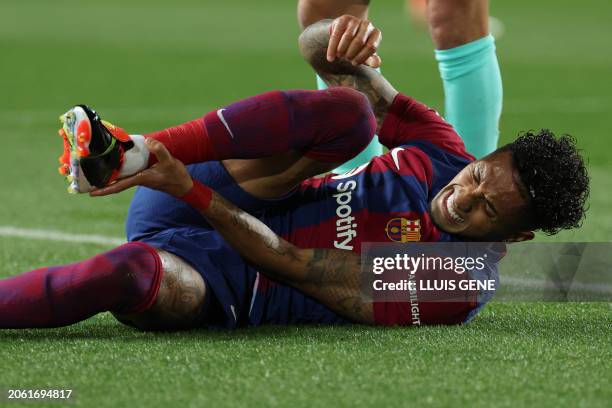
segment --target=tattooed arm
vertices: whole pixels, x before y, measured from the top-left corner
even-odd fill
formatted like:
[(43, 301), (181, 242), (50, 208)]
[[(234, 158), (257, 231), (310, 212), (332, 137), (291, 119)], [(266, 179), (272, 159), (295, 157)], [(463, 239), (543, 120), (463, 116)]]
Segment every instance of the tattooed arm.
[(242, 257), (263, 269), (263, 273), (273, 279), (287, 284), (314, 298), (335, 312), (355, 322), (371, 324), (374, 322), (372, 304), (361, 297), (361, 255), (346, 251), (331, 249), (301, 249), (282, 239), (259, 220), (225, 200), (219, 195), (213, 192), (212, 199), (209, 207), (200, 211), (209, 222)]
[(322, 20), (306, 28), (299, 38), (300, 51), (306, 60), (329, 86), (346, 86), (359, 90), (367, 96), (373, 108), (376, 117), (379, 131), (385, 115), (398, 92), (381, 74), (371, 67), (380, 65), (380, 58), (375, 54), (381, 38), (380, 32), (371, 25), (369, 21), (356, 18), (352, 16), (345, 15), (333, 20)]

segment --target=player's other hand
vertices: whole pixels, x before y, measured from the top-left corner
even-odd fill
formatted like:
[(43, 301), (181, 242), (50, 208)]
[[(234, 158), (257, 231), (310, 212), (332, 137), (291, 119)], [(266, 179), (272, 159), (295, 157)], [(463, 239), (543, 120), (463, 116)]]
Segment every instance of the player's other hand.
[(103, 196), (117, 193), (138, 185), (165, 192), (176, 197), (180, 197), (184, 195), (192, 188), (193, 184), (191, 177), (183, 163), (171, 155), (162, 143), (153, 139), (148, 139), (145, 141), (151, 155), (152, 154), (157, 158), (158, 162), (151, 167), (132, 176), (120, 180), (106, 187), (89, 192), (91, 196)]
[(352, 16), (348, 15), (344, 15), (337, 18), (332, 22), (330, 30), (330, 39), (327, 51), (327, 61), (332, 62), (337, 58), (347, 60), (356, 66), (362, 64), (364, 64), (373, 68), (378, 68), (381, 64), (381, 58), (376, 54), (382, 38), (382, 34), (380, 30), (374, 27), (370, 21)]

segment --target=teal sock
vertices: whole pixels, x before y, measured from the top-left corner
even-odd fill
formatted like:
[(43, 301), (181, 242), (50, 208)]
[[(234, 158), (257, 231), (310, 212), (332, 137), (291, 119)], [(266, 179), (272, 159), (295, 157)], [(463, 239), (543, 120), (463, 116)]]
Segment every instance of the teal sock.
[[(369, 145), (360, 153), (355, 157), (349, 161), (343, 164), (332, 171), (333, 173), (340, 174), (345, 173), (352, 169), (357, 167), (360, 165), (369, 161), (374, 157), (381, 155), (383, 152), (383, 147), (378, 140), (378, 136), (375, 135)], [(319, 90), (327, 89), (327, 86), (323, 80), (317, 75), (317, 86)]]
[(495, 50), (495, 42), (492, 34), (480, 39), (451, 49), (435, 51), (435, 57), (438, 62), (440, 74), (443, 81), (445, 98), (445, 119), (452, 124), (464, 141), (467, 151), (478, 158), (482, 157), (496, 149), (499, 136), (499, 121), (502, 109), (503, 90), (501, 76)]

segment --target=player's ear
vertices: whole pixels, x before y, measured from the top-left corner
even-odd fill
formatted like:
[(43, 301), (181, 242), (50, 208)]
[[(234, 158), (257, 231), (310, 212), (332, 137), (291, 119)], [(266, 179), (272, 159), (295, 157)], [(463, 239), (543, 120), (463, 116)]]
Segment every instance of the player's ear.
[(514, 242), (522, 242), (532, 240), (535, 236), (533, 231), (521, 231), (514, 234), (510, 237), (504, 240), (507, 242), (513, 243)]

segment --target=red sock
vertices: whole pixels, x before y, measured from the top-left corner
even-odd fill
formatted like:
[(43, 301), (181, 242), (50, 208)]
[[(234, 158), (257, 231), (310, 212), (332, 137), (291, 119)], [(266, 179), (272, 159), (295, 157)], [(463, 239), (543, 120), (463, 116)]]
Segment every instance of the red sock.
[[(204, 125), (204, 120), (201, 118), (181, 125), (144, 135), (145, 138), (152, 138), (161, 142), (169, 151), (172, 155), (186, 164), (212, 160), (212, 153), (210, 149), (210, 143)], [(149, 167), (158, 161), (152, 153), (149, 157)]]
[[(169, 150), (172, 155), (187, 164), (213, 160), (262, 158), (293, 150), (302, 152), (305, 156), (316, 160), (333, 163), (342, 163), (354, 157), (369, 144), (375, 132), (376, 121), (365, 95), (348, 88), (337, 87), (322, 91), (273, 91), (247, 98), (207, 114), (202, 118), (143, 136), (159, 140)], [(150, 155), (149, 166), (156, 162), (155, 156)]]
[(107, 252), (77, 263), (61, 266), (42, 268), (0, 281), (0, 328), (25, 328), (66, 326), (88, 318), (102, 311), (114, 311), (122, 313), (136, 313), (147, 309), (152, 306), (156, 298), (162, 276), (161, 261), (155, 249), (143, 243), (128, 243)]

